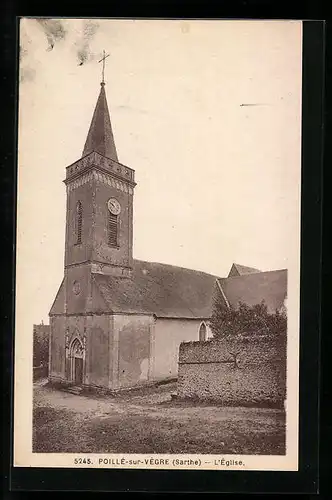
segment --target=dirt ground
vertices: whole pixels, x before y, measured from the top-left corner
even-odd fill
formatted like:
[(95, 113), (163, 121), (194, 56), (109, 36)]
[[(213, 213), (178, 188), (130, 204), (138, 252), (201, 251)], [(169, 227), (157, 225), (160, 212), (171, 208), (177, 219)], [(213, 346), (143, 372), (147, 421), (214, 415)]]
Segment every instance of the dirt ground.
[(193, 453), (222, 454), (285, 454), (285, 414), (283, 410), (258, 408), (226, 407), (180, 402), (172, 399), (171, 394), (176, 392), (176, 382), (157, 387), (144, 389), (114, 397), (108, 396), (91, 396), (75, 395), (49, 387), (45, 380), (34, 383), (33, 452), (94, 453)]

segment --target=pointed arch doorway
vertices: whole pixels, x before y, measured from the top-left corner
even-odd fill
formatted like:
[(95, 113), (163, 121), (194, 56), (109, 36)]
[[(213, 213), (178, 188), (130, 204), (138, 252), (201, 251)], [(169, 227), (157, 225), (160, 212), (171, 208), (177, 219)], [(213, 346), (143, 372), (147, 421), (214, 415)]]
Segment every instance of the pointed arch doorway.
[(83, 384), (84, 362), (85, 357), (84, 354), (84, 347), (80, 339), (76, 337), (72, 342), (70, 348), (70, 376), (71, 380), (74, 384), (79, 386)]

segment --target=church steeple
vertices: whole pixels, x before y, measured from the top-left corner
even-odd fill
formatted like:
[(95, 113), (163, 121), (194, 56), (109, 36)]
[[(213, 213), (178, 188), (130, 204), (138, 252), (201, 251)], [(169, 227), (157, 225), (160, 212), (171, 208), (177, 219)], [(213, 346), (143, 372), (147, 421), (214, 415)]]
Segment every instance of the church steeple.
[(99, 96), (96, 105), (91, 123), (85, 144), (82, 156), (85, 156), (94, 151), (108, 158), (118, 162), (118, 158), (113, 135), (111, 124), (110, 116), (108, 108), (105, 90), (105, 84), (102, 80)]

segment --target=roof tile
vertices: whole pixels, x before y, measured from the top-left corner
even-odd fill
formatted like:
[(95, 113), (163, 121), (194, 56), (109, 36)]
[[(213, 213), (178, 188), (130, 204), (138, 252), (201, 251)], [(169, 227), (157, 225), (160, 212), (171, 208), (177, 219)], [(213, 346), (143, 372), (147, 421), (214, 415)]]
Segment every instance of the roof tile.
[(213, 294), (215, 287), (215, 281), (217, 277), (206, 273), (165, 264), (134, 260), (133, 269), (133, 274), (131, 278), (117, 277), (95, 274), (94, 279), (107, 304), (114, 312), (154, 314), (158, 317), (187, 318), (207, 318), (211, 316), (212, 308)]

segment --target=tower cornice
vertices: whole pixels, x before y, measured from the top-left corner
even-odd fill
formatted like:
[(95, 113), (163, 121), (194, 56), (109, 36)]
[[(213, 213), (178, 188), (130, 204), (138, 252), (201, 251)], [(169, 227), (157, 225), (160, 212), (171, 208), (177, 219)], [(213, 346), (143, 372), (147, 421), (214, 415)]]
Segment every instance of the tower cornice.
[(103, 173), (111, 176), (120, 181), (128, 183), (128, 184), (133, 187), (137, 186), (134, 180), (135, 171), (132, 169), (120, 163), (106, 157), (96, 152), (92, 152), (67, 167), (66, 168), (66, 179), (63, 181), (66, 185), (77, 179), (92, 169), (98, 170)]

